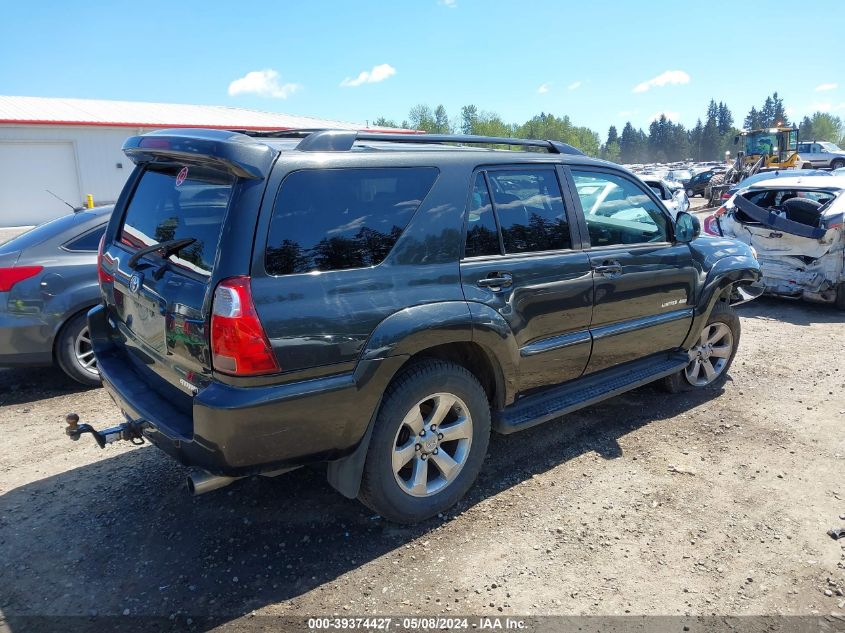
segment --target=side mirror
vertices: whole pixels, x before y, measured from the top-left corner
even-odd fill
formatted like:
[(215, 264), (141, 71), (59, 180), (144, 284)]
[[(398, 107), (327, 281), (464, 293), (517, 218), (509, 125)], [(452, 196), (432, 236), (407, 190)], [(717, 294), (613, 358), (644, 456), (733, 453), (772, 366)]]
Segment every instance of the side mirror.
[(677, 214), (675, 222), (675, 237), (677, 241), (687, 243), (696, 239), (701, 233), (701, 226), (698, 218), (685, 211), (682, 211)]

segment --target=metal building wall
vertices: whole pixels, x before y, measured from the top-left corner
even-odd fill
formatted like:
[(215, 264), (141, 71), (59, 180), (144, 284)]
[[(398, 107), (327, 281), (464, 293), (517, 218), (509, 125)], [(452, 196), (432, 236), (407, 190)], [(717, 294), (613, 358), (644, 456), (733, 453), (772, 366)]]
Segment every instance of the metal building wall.
[[(80, 199), (67, 201), (75, 205), (83, 205), (87, 194), (93, 195), (95, 204), (115, 202), (134, 165), (121, 151), (122, 144), (127, 137), (146, 131), (138, 128), (93, 126), (22, 125), (1, 124), (0, 129), (0, 144), (11, 142), (43, 142), (57, 141), (70, 142), (73, 147)], [(69, 210), (58, 201), (49, 209), (41, 211), (44, 203), (39, 201), (38, 218), (32, 214), (31, 203), (26, 198), (34, 192), (24, 191), (14, 192), (14, 198), (19, 199), (19, 203), (8, 209), (0, 209), (0, 225), (10, 226), (35, 223), (28, 218), (43, 220), (43, 215), (58, 217)], [(41, 178), (44, 183), (50, 183), (50, 165), (43, 165), (45, 172)], [(5, 160), (14, 155), (14, 151), (4, 151)], [(8, 206), (10, 195), (4, 195), (4, 206)]]

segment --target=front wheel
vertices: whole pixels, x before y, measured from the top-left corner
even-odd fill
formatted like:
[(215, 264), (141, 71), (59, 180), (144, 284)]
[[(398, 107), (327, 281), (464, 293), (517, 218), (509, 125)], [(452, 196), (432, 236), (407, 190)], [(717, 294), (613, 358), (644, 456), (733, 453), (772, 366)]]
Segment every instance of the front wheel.
[(726, 302), (717, 303), (694, 345), (689, 351), (689, 362), (684, 370), (664, 379), (664, 385), (671, 393), (717, 387), (724, 383), (738, 347), (741, 330), (739, 318), (733, 308)]
[(486, 394), (474, 375), (462, 366), (446, 361), (432, 359), (415, 363), (403, 371), (388, 388), (376, 419), (365, 464), (359, 497), (362, 502), (389, 520), (407, 524), (421, 521), (447, 509), (463, 497), (478, 475), (486, 453), (490, 434), (490, 409)]
[(831, 169), (835, 170), (840, 168), (845, 167), (845, 160), (838, 159), (831, 162)]
[(687, 197), (691, 199), (695, 196), (695, 191), (691, 188), (687, 188), (686, 191)]

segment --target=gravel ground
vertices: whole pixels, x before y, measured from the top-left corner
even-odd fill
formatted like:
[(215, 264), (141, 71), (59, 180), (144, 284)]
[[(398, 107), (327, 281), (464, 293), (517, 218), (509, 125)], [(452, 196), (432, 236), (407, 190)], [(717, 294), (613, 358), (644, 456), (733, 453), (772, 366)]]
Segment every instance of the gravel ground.
[(845, 612), (843, 548), (825, 533), (830, 527), (845, 526), (845, 489), (836, 474), (845, 454), (845, 363), (841, 336), (845, 315), (825, 306), (761, 299), (740, 308), (743, 332), (740, 350), (725, 388), (718, 392), (669, 396), (650, 386), (509, 438), (494, 436), (482, 474), (467, 499), (447, 515), (410, 528), (390, 524), (331, 490), (319, 469), (302, 469), (274, 479), (252, 478), (195, 499), (186, 494), (183, 469), (154, 448), (113, 445), (101, 451), (89, 437), (73, 444), (63, 436), (63, 416), (74, 410), (86, 421), (104, 424), (116, 421), (118, 412), (102, 389), (80, 390), (54, 370), (0, 370), (0, 610), (13, 631), (17, 616), (50, 614), (205, 615), (236, 625), (252, 615), (379, 614), (826, 614)]

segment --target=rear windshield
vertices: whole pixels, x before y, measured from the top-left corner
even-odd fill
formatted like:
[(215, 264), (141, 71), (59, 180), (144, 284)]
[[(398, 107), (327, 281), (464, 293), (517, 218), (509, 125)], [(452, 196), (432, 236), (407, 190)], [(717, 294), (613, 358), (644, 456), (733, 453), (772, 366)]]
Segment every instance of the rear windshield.
[(211, 272), (218, 247), (222, 225), (232, 192), (234, 177), (224, 172), (199, 166), (161, 165), (151, 164), (144, 172), (128, 206), (120, 234), (120, 242), (134, 250), (165, 241), (186, 238), (196, 238), (195, 242), (169, 258), (176, 264), (205, 275)]
[(393, 247), (436, 179), (438, 172), (437, 168), (390, 168), (305, 170), (292, 173), (283, 182), (277, 198), (268, 236), (265, 261), (267, 272), (272, 275), (338, 270), (374, 266), (382, 262)]

